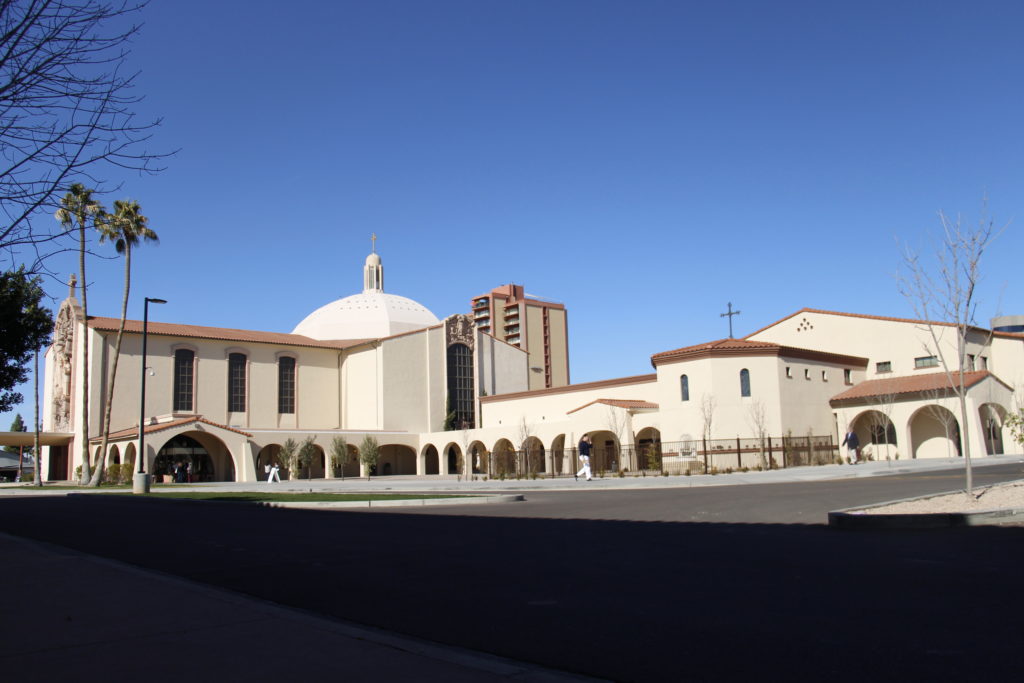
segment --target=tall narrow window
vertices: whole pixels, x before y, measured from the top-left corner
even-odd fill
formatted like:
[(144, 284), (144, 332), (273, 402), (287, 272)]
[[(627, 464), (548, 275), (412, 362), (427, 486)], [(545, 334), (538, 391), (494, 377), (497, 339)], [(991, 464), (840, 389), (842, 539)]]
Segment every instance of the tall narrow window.
[(173, 391), (173, 411), (193, 411), (194, 370), (194, 351), (180, 349), (175, 351), (175, 357)]
[(741, 397), (751, 397), (750, 378), (750, 374), (748, 369), (742, 369), (740, 372), (740, 379)]
[(281, 356), (278, 362), (279, 367), (278, 388), (278, 412), (282, 414), (291, 414), (295, 413), (295, 389), (296, 383), (295, 378), (296, 362), (294, 357)]
[(244, 412), (246, 408), (246, 365), (247, 359), (245, 355), (240, 353), (230, 353), (228, 367), (228, 412)]
[(450, 411), (454, 413), (454, 427), (458, 429), (473, 428), (475, 424), (474, 393), (473, 384), (473, 364), (472, 351), (466, 344), (454, 343), (447, 348), (447, 367), (448, 393), (450, 404)]
[(680, 376), (680, 381), (681, 401), (689, 401), (689, 393), (688, 376), (684, 374)]

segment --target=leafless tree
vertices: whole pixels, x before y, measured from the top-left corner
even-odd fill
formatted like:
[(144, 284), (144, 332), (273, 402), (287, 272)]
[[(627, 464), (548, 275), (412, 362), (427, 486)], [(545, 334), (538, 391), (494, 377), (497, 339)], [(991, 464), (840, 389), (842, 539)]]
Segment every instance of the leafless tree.
[(710, 441), (712, 436), (713, 422), (714, 414), (717, 407), (717, 403), (714, 396), (706, 393), (701, 396), (701, 404), (700, 408), (702, 421), (702, 431), (703, 437), (706, 441)]
[[(977, 226), (966, 225), (958, 215), (954, 218), (938, 212), (942, 231), (933, 259), (922, 259), (918, 252), (904, 245), (899, 283), (900, 291), (912, 306), (917, 317), (931, 338), (931, 352), (936, 356), (959, 403), (962, 449), (965, 465), (965, 493), (973, 499), (973, 480), (966, 400), (967, 336), (976, 326), (976, 288), (981, 278), (981, 258), (999, 231), (988, 215), (986, 200)], [(940, 342), (941, 332), (949, 329), (950, 324), (956, 329), (956, 353), (951, 358)]]
[(129, 46), (139, 31), (138, 24), (125, 25), (145, 6), (145, 0), (0, 0), (0, 217), (0, 249), (8, 260), (40, 264), (62, 232), (48, 220), (34, 221), (41, 209), (54, 209), (56, 196), (75, 180), (103, 190), (104, 174), (117, 168), (156, 173), (161, 155), (145, 149), (157, 121), (140, 122), (133, 111), (142, 98), (132, 91), (137, 74), (127, 70)]
[(879, 434), (882, 438), (882, 442), (886, 448), (886, 458), (890, 458), (890, 442), (889, 437), (890, 429), (893, 425), (891, 417), (896, 398), (896, 394), (890, 392), (877, 394), (870, 399), (873, 409), (867, 415), (871, 431), (871, 441), (875, 441)]
[(769, 464), (765, 452), (768, 432), (766, 407), (763, 401), (759, 399), (754, 399), (747, 407), (747, 422), (759, 444), (759, 456), (762, 469), (769, 469)]
[(518, 426), (518, 437), (521, 451), (523, 455), (524, 472), (528, 477), (536, 471), (532, 453), (530, 447), (531, 438), (533, 435), (533, 428), (524, 415), (520, 419)]

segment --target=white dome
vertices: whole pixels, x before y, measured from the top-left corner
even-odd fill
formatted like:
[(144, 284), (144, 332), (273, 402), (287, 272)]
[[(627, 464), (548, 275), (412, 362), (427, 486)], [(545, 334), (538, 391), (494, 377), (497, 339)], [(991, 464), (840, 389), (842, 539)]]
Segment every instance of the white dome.
[(380, 338), (424, 328), (439, 324), (437, 317), (424, 306), (408, 298), (373, 290), (350, 296), (332, 302), (314, 311), (295, 327), (292, 333), (320, 340), (339, 340)]

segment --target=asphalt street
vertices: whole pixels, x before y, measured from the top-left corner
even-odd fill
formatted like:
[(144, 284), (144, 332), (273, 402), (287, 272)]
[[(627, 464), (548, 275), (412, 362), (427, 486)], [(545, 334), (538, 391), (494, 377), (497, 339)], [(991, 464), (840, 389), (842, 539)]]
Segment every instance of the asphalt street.
[[(824, 527), (827, 510), (958, 488), (960, 472), (929, 472), (858, 480), (637, 491), (530, 492), (527, 503), (381, 511), (315, 511), (110, 496), (0, 498), (2, 530), (323, 615), (573, 672), (618, 680), (946, 680), (1017, 680), (1024, 674), (1017, 643), (1024, 598), (1018, 584), (1024, 557), (1024, 528), (977, 528), (922, 531), (841, 532)], [(977, 473), (979, 482), (1022, 478), (1020, 464), (987, 467)], [(175, 595), (147, 595), (156, 610)]]

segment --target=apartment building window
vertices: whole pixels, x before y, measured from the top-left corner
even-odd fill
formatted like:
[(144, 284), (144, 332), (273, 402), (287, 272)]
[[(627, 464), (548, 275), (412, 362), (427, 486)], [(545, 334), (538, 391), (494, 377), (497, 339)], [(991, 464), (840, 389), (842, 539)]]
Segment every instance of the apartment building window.
[(241, 353), (230, 353), (228, 361), (228, 412), (246, 412), (246, 373), (247, 357)]
[(804, 373), (805, 380), (810, 380), (811, 378), (809, 369), (805, 368)]
[(685, 402), (685, 401), (689, 401), (689, 395), (688, 376), (684, 374), (680, 378), (680, 382), (681, 400)]
[(974, 354), (968, 354), (967, 357), (966, 369), (969, 371), (975, 371), (975, 361), (976, 359)]
[(848, 385), (852, 384), (852, 369), (844, 369), (844, 383)]
[(892, 366), (891, 361), (876, 362), (876, 373), (887, 373), (892, 372)]
[(193, 411), (195, 353), (190, 350), (180, 349), (175, 351), (173, 391), (173, 411)]
[(785, 376), (788, 378), (793, 378), (792, 369), (790, 366), (786, 366), (785, 369)]
[(296, 359), (292, 357), (283, 356), (278, 359), (278, 412), (281, 414), (295, 414), (296, 381)]
[(828, 371), (822, 370), (821, 375), (821, 377), (823, 382), (827, 382), (828, 381), (827, 372)]
[(988, 368), (987, 356), (981, 356), (980, 358), (981, 364), (981, 369), (983, 370), (987, 370)]
[(932, 356), (919, 357), (915, 358), (915, 368), (919, 369), (922, 368), (937, 367), (939, 363), (937, 356), (932, 355)]
[(741, 397), (751, 397), (750, 374), (748, 369), (742, 369), (740, 372), (740, 381)]

